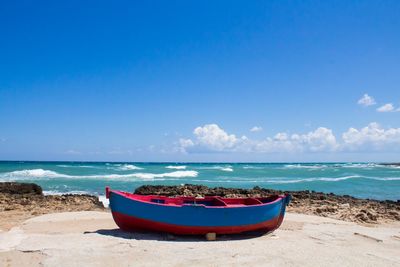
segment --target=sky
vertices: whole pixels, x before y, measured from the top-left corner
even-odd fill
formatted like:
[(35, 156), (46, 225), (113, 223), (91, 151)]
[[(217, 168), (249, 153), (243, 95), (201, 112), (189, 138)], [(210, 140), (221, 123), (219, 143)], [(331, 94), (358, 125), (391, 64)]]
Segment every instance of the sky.
[(137, 161), (267, 162), (284, 161), (400, 161), (400, 1), (366, 1), (25, 1), (1, 1), (0, 6), (0, 160)]

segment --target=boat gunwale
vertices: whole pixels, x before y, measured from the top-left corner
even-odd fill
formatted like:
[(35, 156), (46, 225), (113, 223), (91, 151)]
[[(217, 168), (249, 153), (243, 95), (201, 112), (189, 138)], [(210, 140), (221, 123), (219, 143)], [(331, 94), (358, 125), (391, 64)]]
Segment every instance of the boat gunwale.
[[(275, 204), (289, 197), (290, 196), (286, 194), (284, 195), (274, 195), (272, 196), (277, 196), (277, 199), (271, 202), (251, 205), (236, 206), (234, 205), (228, 206), (230, 205), (224, 206), (208, 206), (204, 204), (167, 204), (152, 202), (134, 198), (126, 195), (124, 194), (143, 196), (143, 195), (141, 195), (125, 192), (117, 190), (106, 189), (106, 195), (110, 196), (112, 192), (127, 199), (138, 202), (143, 203), (150, 205), (154, 205), (166, 207), (173, 207), (177, 208), (188, 207), (201, 207), (214, 209), (215, 208), (219, 209), (220, 208), (229, 209), (242, 208), (263, 207)], [(165, 196), (159, 195), (145, 195), (146, 196), (172, 198), (172, 197)], [(230, 199), (247, 199), (245, 198), (227, 198)], [(186, 198), (184, 197), (177, 197), (180, 198)], [(212, 197), (214, 196), (210, 196), (208, 197)], [(207, 198), (203, 198), (201, 199), (205, 199)]]

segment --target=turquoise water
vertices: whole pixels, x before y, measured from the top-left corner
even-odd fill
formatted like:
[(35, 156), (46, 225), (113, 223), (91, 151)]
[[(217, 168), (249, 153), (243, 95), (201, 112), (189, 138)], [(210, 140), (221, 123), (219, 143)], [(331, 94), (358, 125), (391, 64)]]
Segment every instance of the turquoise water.
[(104, 195), (104, 187), (108, 185), (115, 189), (132, 191), (139, 186), (147, 184), (177, 185), (187, 183), (214, 186), (249, 188), (256, 186), (268, 188), (287, 190), (311, 190), (341, 194), (346, 194), (361, 198), (386, 199), (395, 200), (400, 199), (400, 167), (392, 166), (384, 166), (372, 163), (259, 163), (255, 164), (243, 163), (128, 163), (83, 162), (0, 162), (0, 181), (9, 181), (32, 182), (39, 184), (48, 194), (71, 193), (87, 193), (99, 195)]

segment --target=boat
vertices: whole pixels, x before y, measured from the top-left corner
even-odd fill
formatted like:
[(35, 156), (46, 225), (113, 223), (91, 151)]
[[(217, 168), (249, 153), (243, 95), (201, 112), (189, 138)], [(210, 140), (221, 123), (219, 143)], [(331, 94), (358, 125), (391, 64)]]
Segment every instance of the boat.
[(251, 231), (259, 231), (268, 232), (277, 229), (281, 224), (283, 220), (286, 207), (290, 201), (291, 195), (275, 195), (267, 197), (229, 198), (224, 198), (216, 196), (207, 196), (203, 198), (187, 197), (171, 197), (155, 195), (140, 195), (111, 189), (106, 186), (106, 198), (109, 199), (109, 204), (114, 220), (121, 230), (128, 231), (150, 231), (165, 232), (180, 235), (196, 235), (213, 233), (218, 234), (233, 234)]

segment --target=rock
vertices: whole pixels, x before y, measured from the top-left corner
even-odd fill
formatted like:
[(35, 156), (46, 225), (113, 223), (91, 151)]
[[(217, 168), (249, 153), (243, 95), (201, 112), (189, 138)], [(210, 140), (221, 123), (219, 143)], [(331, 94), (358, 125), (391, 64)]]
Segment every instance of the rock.
[(350, 208), (350, 204), (348, 203), (344, 203), (346, 204), (342, 204), (341, 203), (340, 208), (346, 209), (349, 209)]
[(400, 163), (382, 163), (379, 165), (390, 166), (399, 167), (400, 165)]
[(368, 217), (365, 213), (359, 212), (361, 213), (358, 213), (355, 217), (359, 220), (363, 222), (368, 222)]
[(59, 196), (49, 195), (43, 196), (41, 187), (35, 184), (13, 183), (0, 183), (0, 210), (5, 211), (25, 211), (32, 215), (50, 213), (56, 211), (72, 211), (95, 210), (101, 210), (105, 208), (97, 196), (85, 195), (74, 195), (70, 194)]
[(8, 182), (2, 182), (4, 183), (0, 183), (0, 193), (15, 194), (29, 194), (42, 195), (42, 189), (39, 185), (32, 183), (28, 183)]
[(206, 240), (209, 241), (215, 241), (216, 239), (216, 233), (207, 233), (206, 236)]
[(369, 220), (373, 221), (377, 221), (377, 216), (374, 214), (368, 211), (367, 214), (367, 218), (368, 216)]

